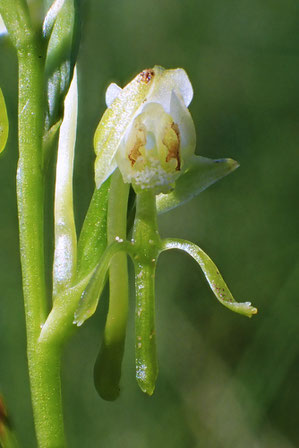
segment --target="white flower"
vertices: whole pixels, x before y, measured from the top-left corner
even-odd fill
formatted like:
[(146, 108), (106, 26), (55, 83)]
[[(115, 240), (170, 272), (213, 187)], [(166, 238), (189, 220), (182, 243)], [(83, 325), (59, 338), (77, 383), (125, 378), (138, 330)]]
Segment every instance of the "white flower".
[[(191, 84), (186, 73), (183, 69), (166, 70), (155, 65), (154, 69), (144, 70), (139, 76), (150, 80), (151, 84), (149, 89), (140, 106), (136, 109), (119, 141), (119, 145), (115, 148), (111, 168), (117, 165), (122, 173), (124, 182), (131, 183), (136, 191), (151, 189), (157, 194), (169, 191), (173, 186), (175, 181), (179, 176), (187, 159), (194, 153), (196, 140), (194, 124), (190, 114), (187, 108), (193, 98), (193, 92)], [(108, 108), (113, 107), (120, 99), (124, 91), (115, 84), (111, 84), (108, 88), (106, 94), (106, 100)], [(119, 123), (115, 123), (116, 128)]]

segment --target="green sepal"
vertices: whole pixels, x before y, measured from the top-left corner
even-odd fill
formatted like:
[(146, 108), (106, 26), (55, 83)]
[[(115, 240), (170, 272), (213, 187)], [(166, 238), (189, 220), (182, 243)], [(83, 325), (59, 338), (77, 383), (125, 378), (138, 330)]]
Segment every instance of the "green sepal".
[[(45, 38), (49, 38), (48, 43), (45, 67), (47, 89), (48, 109), (46, 117), (46, 131), (52, 127), (56, 122), (60, 120), (63, 114), (63, 104), (64, 98), (68, 90), (72, 77), (78, 49), (79, 37), (79, 17), (77, 0), (64, 0), (62, 7), (58, 11), (57, 15), (49, 21), (49, 27), (45, 26), (46, 21), (45, 19), (44, 28)], [(51, 7), (46, 17), (50, 14)]]
[(184, 172), (178, 179), (173, 190), (167, 194), (160, 194), (156, 197), (157, 211), (160, 214), (168, 211), (181, 205), (190, 200), (197, 195), (213, 184), (238, 168), (239, 164), (231, 158), (223, 159), (211, 159), (199, 156), (192, 156), (186, 167)]
[(9, 128), (9, 124), (6, 106), (4, 97), (1, 88), (0, 89), (0, 153), (3, 151), (6, 145), (8, 137)]
[(252, 317), (252, 315), (257, 314), (257, 308), (253, 307), (250, 302), (238, 303), (233, 297), (229, 289), (223, 279), (217, 267), (205, 252), (195, 244), (182, 239), (165, 239), (163, 242), (162, 250), (175, 249), (183, 250), (195, 259), (202, 270), (214, 294), (221, 304), (233, 311), (248, 317)]

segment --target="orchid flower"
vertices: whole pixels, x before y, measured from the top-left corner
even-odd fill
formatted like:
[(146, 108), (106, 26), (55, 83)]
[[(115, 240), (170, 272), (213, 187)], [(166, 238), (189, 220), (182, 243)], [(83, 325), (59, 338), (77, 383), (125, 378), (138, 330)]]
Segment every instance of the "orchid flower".
[(153, 69), (144, 70), (130, 83), (123, 90), (114, 83), (108, 87), (106, 94), (106, 102), (108, 107), (96, 131), (94, 140), (97, 157), (95, 165), (96, 184), (98, 188), (114, 170), (118, 166), (122, 174), (124, 182), (131, 183), (136, 190), (153, 189), (158, 192), (168, 191), (180, 174), (185, 160), (195, 152), (195, 128), (190, 114), (187, 108), (193, 98), (193, 90), (187, 75), (183, 69), (167, 70), (156, 65)]
[[(155, 308), (155, 272), (159, 255), (164, 251), (170, 249), (177, 249), (185, 251), (197, 261), (217, 299), (226, 307), (238, 313), (250, 317), (258, 311), (248, 302), (240, 303), (236, 302), (212, 260), (196, 245), (183, 239), (160, 239), (157, 222), (157, 210), (161, 212), (179, 205), (194, 196), (220, 178), (237, 168), (238, 164), (230, 159), (224, 159), (213, 161), (194, 155), (196, 140), (194, 124), (188, 108), (193, 96), (193, 89), (186, 73), (183, 69), (167, 70), (157, 66), (142, 72), (123, 89), (114, 84), (109, 85), (106, 94), (107, 109), (97, 128), (94, 141), (96, 154), (95, 171), (96, 184), (98, 189), (115, 170), (114, 179), (117, 175), (119, 192), (123, 190), (125, 184), (131, 184), (136, 194), (136, 211), (131, 241), (126, 240), (125, 235), (117, 235), (111, 240), (100, 262), (95, 268), (87, 286), (84, 290), (76, 312), (74, 322), (79, 326), (95, 312), (107, 272), (117, 252), (123, 252), (129, 254), (134, 264), (136, 300), (135, 323), (136, 341), (135, 345), (136, 377), (139, 385), (144, 392), (151, 395), (154, 390), (158, 372), (158, 364), (156, 354)], [(101, 396), (108, 399), (115, 399), (119, 392), (118, 382), (120, 377), (119, 340), (119, 332), (109, 331), (109, 341), (104, 349), (105, 355), (99, 355), (101, 360), (108, 364), (101, 368), (95, 375), (96, 386)], [(117, 325), (117, 319), (122, 319), (114, 316), (113, 325)], [(110, 329), (109, 313), (108, 313), (107, 325)], [(110, 296), (110, 301), (114, 302), (114, 298)], [(119, 369), (116, 375), (113, 369)], [(119, 281), (116, 274), (114, 281)], [(125, 344), (122, 338), (121, 347)], [(96, 362), (101, 366), (104, 362)]]
[(192, 85), (183, 69), (167, 70), (157, 67), (152, 73), (159, 72), (160, 80), (155, 88), (150, 91), (144, 104), (139, 108), (121, 141), (115, 157), (116, 162), (122, 174), (124, 182), (131, 183), (136, 192), (149, 189), (157, 193), (166, 193), (173, 187), (175, 182), (182, 172), (183, 168), (190, 156), (194, 154), (196, 141), (195, 128), (190, 113), (187, 108), (193, 96)]

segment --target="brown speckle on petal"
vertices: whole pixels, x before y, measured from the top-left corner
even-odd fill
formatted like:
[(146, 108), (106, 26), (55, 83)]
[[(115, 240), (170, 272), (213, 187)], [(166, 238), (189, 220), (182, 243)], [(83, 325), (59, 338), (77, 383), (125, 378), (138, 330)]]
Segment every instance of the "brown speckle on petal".
[(155, 73), (153, 69), (146, 69), (141, 72), (139, 76), (140, 78), (140, 82), (149, 83), (153, 77), (154, 77)]

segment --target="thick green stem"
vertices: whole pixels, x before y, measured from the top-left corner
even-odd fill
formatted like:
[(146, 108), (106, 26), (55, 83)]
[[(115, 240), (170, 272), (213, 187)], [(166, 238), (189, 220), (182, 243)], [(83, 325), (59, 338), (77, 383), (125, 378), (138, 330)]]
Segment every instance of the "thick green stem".
[(36, 343), (35, 348), (35, 355), (28, 357), (32, 398), (34, 414), (35, 425), (38, 444), (39, 448), (61, 448), (65, 447), (65, 441), (63, 419), (61, 396), (61, 382), (60, 378), (61, 356), (61, 347), (53, 344), (46, 344)]
[[(128, 278), (127, 257), (126, 253), (121, 252), (113, 256), (110, 264), (109, 273), (109, 308), (107, 317), (103, 342), (95, 365), (94, 374), (95, 385), (99, 393), (104, 399), (111, 400), (116, 399), (119, 394), (119, 384), (121, 373), (121, 366), (123, 357), (126, 331), (128, 308)], [(108, 207), (107, 234), (109, 244), (116, 240), (118, 241), (126, 239), (127, 227), (127, 206), (128, 200), (129, 184), (125, 184), (118, 169), (112, 176)]]
[(60, 350), (47, 345), (39, 344), (38, 339), (47, 315), (47, 303), (44, 268), (44, 178), (42, 168), (43, 161), (42, 146), (42, 140), (44, 124), (44, 52), (37, 40), (31, 24), (26, 0), (0, 0), (0, 11), (12, 41), (17, 50), (19, 66), (19, 102), (18, 106), (19, 157), (17, 173), (17, 194), (20, 240), (20, 246), (27, 338), (27, 352), (33, 409), (37, 437), (39, 447), (50, 448), (56, 448), (65, 446), (60, 387)]
[(18, 52), (19, 68), (19, 158), (17, 174), (17, 192), (20, 238), (20, 244), (27, 337), (27, 351), (33, 408), (36, 431), (39, 447), (50, 448), (65, 447), (60, 386), (60, 352), (56, 349), (38, 343), (41, 328), (46, 319), (47, 307), (44, 267), (44, 182), (42, 168), (42, 139), (44, 123), (44, 88), (42, 54), (33, 38), (32, 42), (24, 44)]

